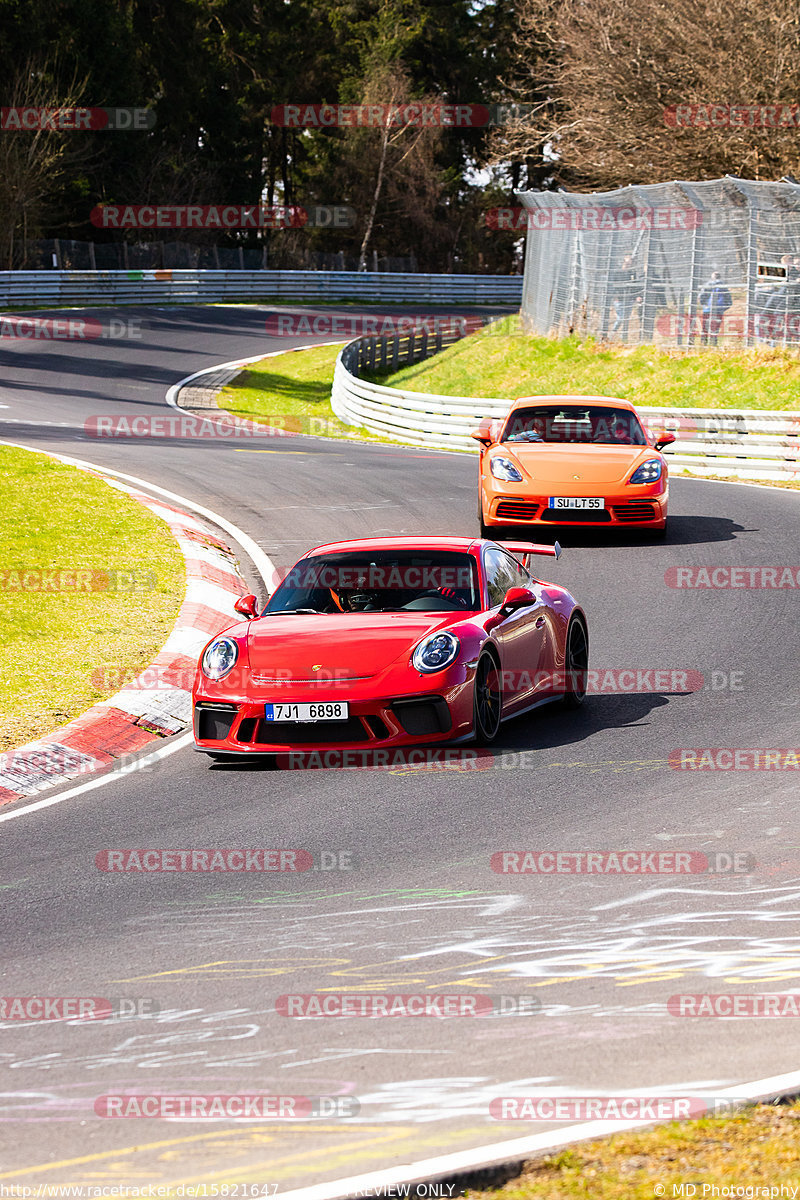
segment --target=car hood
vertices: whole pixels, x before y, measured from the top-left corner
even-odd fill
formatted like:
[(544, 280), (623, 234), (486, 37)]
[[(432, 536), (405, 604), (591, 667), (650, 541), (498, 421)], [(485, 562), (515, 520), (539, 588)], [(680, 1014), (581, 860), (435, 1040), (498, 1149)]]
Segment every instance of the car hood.
[(379, 674), (398, 659), (409, 654), (411, 649), (427, 632), (452, 625), (461, 615), (453, 612), (406, 613), (369, 613), (321, 615), (292, 614), (267, 616), (251, 621), (247, 633), (250, 673), (266, 678), (301, 681), (366, 678)]
[(507, 443), (497, 448), (503, 454), (515, 458), (529, 477), (541, 483), (576, 482), (575, 477), (588, 484), (604, 484), (624, 482), (641, 462), (647, 459), (660, 457), (652, 448), (637, 446), (605, 446)]

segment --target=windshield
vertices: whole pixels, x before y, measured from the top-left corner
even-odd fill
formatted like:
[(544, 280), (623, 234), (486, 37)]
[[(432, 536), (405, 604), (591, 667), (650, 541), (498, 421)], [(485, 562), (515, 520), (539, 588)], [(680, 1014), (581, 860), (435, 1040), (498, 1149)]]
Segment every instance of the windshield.
[(481, 609), (475, 559), (467, 553), (384, 550), (309, 556), (296, 564), (272, 596), (262, 615), (295, 612), (326, 613), (420, 611), (477, 611)]
[(622, 445), (647, 446), (646, 437), (636, 414), (626, 409), (603, 406), (566, 406), (542, 405), (516, 409), (508, 418), (501, 438), (501, 442), (514, 442)]

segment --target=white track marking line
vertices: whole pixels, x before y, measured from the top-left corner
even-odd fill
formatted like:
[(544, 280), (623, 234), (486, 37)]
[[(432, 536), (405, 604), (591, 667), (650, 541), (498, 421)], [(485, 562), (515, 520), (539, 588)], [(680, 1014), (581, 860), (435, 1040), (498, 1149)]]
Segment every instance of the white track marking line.
[(165, 396), (167, 404), (179, 411), (183, 411), (177, 403), (177, 397), (181, 389), (192, 381), (205, 375), (237, 367), (244, 367), (252, 363), (258, 362), (264, 359), (278, 356), (288, 353), (327, 346), (343, 345), (347, 343), (339, 340), (293, 347), (289, 347), (276, 351), (263, 353), (245, 358), (240, 358), (201, 369), (183, 378), (169, 388)]
[(193, 742), (193, 733), (186, 733), (177, 739), (140, 759), (113, 770), (106, 774), (51, 797), (42, 799), (20, 808), (7, 812), (0, 813), (0, 822), (9, 821), (50, 806), (58, 804), (77, 795), (96, 789), (123, 776), (144, 769), (155, 762), (185, 748)]
[[(432, 1181), (470, 1170), (521, 1161), (529, 1157), (572, 1144), (630, 1130), (651, 1127), (659, 1123), (650, 1120), (634, 1121), (598, 1120), (570, 1126), (557, 1132), (538, 1134), (436, 1157), (294, 1190), (282, 1194), (281, 1200), (340, 1200), (359, 1191), (373, 1196), (379, 1188), (387, 1189), (400, 1184)], [(728, 1088), (714, 1089), (714, 1098), (746, 1101), (768, 1099), (800, 1091), (800, 1071), (755, 1081)], [(641, 1090), (634, 1094), (626, 1090), (624, 1094), (651, 1095)]]

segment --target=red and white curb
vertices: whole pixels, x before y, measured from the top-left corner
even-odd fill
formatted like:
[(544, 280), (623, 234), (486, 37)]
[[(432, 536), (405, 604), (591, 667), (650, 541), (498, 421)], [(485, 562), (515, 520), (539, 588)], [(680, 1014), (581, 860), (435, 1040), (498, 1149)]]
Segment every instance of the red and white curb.
[[(167, 404), (179, 411), (184, 411), (179, 402), (180, 392), (205, 376), (229, 371), (231, 380), (249, 365), (290, 353), (344, 344), (341, 339), (335, 341), (310, 344), (285, 348), (213, 365), (199, 370), (183, 378), (169, 388), (165, 397)], [(278, 436), (307, 437), (316, 435), (302, 434), (276, 427), (272, 427), (261, 421), (237, 417), (220, 407), (207, 409), (203, 407), (192, 411), (204, 414), (196, 419), (219, 424), (224, 430), (232, 421), (241, 432), (247, 431), (256, 435), (263, 434), (265, 430), (272, 430), (273, 434)], [(358, 440), (357, 434), (353, 434), (351, 439)], [(224, 382), (219, 385), (220, 389), (225, 386)], [(343, 435), (348, 439), (351, 435)]]
[[(98, 771), (159, 738), (185, 730), (191, 721), (191, 691), (198, 655), (211, 637), (238, 619), (232, 605), (248, 588), (237, 567), (233, 553), (205, 521), (128, 483), (107, 476), (100, 470), (81, 464), (81, 468), (140, 502), (168, 525), (185, 559), (187, 580), (186, 593), (173, 630), (156, 658), (138, 677), (112, 697), (97, 704), (67, 725), (30, 743), (0, 755), (0, 805), (28, 797), (67, 780)], [(56, 456), (73, 465), (76, 461)]]
[[(270, 593), (281, 580), (273, 563), (254, 541), (224, 517), (146, 481), (78, 459), (3, 440), (6, 444), (41, 452), (83, 470), (126, 492), (167, 522), (185, 557), (187, 574), (187, 593), (171, 635), (153, 662), (127, 687), (52, 733), (0, 755), (0, 806), (31, 796), (78, 777), (92, 775), (139, 751), (150, 742), (185, 730), (191, 722), (191, 691), (195, 666), (201, 650), (212, 636), (238, 619), (232, 602), (249, 589), (237, 569), (233, 553), (200, 518), (206, 517), (234, 537), (253, 562)], [(164, 399), (171, 408), (180, 409), (177, 400), (180, 390), (201, 377), (229, 368), (238, 371), (265, 358), (343, 343), (339, 340), (296, 346), (213, 365), (188, 375), (170, 387)], [(221, 410), (203, 419), (224, 424), (233, 417)], [(262, 423), (238, 419), (237, 424), (257, 432), (265, 429)], [(194, 516), (176, 505), (184, 504), (193, 510)]]

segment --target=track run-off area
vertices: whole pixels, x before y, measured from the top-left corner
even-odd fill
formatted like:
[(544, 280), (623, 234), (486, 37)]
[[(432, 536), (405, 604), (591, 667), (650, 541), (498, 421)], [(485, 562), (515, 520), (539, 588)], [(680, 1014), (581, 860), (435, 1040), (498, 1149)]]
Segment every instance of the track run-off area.
[[(689, 1017), (671, 996), (800, 992), (798, 772), (791, 769), (680, 769), (680, 750), (790, 749), (798, 745), (797, 589), (766, 587), (676, 588), (677, 568), (799, 567), (799, 495), (789, 490), (672, 478), (667, 539), (564, 532), (562, 560), (537, 560), (534, 570), (570, 589), (587, 612), (596, 687), (577, 714), (550, 707), (505, 724), (492, 753), (415, 767), (268, 770), (257, 762), (213, 766), (180, 735), (142, 753), (140, 769), (113, 775), (99, 787), (71, 781), (64, 801), (37, 808), (23, 800), (0, 810), (3, 989), (5, 996), (112, 997), (137, 1001), (139, 1016), (101, 1021), (0, 1020), (0, 1183), (22, 1185), (276, 1185), (280, 1193), (563, 1129), (580, 1121), (502, 1121), (491, 1101), (510, 1096), (717, 1097), (787, 1071), (797, 1059), (799, 1023), (788, 1017)], [(165, 394), (176, 381), (206, 366), (303, 344), (265, 335), (266, 307), (93, 309), (98, 322), (133, 320), (141, 336), (79, 341), (1, 340), (0, 438), (122, 472), (222, 515), (284, 569), (312, 546), (331, 540), (386, 534), (476, 534), (477, 456), (326, 439), (91, 438), (83, 430), (90, 417), (169, 415)], [(110, 1095), (257, 1095), (336, 1098), (312, 1118), (213, 1119), (98, 1116), (99, 1098)], [(315, 869), (302, 872), (107, 872), (95, 865), (98, 853), (114, 848), (215, 849), (300, 847), (314, 854)], [(280, 996), (313, 993), (506, 996), (490, 1016), (340, 1018), (286, 1015)], [(494, 854), (527, 850), (539, 853), (639, 851), (666, 865), (680, 852), (706, 856), (720, 870), (702, 873), (501, 872)], [(238, 551), (242, 573), (263, 600), (264, 582), (246, 553)]]

